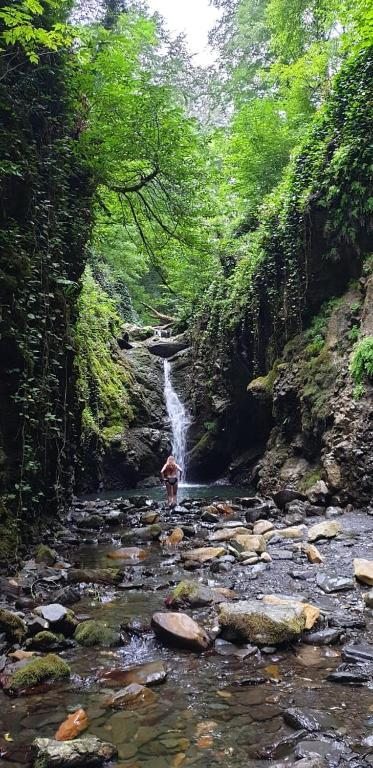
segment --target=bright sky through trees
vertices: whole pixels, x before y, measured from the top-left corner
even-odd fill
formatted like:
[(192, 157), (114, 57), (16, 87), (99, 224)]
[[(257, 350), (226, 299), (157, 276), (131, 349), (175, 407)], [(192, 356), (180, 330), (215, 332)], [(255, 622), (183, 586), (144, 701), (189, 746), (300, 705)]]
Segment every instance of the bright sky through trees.
[(186, 37), (191, 53), (195, 54), (194, 63), (200, 65), (207, 65), (211, 63), (214, 57), (211, 49), (208, 44), (208, 33), (219, 16), (219, 11), (209, 5), (209, 0), (189, 0), (185, 3), (184, 0), (148, 0), (148, 4), (151, 10), (157, 11), (164, 17), (171, 32), (178, 33), (185, 33)]

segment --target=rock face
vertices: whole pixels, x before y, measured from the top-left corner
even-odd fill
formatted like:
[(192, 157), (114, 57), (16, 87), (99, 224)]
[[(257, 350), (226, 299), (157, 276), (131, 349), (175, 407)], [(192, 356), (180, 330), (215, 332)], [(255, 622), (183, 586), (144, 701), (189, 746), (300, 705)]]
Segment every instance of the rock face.
[(152, 620), (152, 625), (156, 635), (166, 643), (179, 646), (200, 652), (206, 650), (211, 643), (211, 641), (205, 630), (186, 614), (180, 613), (164, 613), (158, 612), (153, 615)]
[(33, 767), (42, 766), (45, 768), (100, 768), (100, 766), (116, 757), (117, 753), (117, 749), (110, 743), (104, 742), (93, 736), (90, 736), (72, 741), (62, 742), (53, 739), (43, 738), (38, 738), (34, 740), (32, 747), (34, 758)]
[(295, 605), (291, 604), (269, 605), (257, 600), (248, 600), (230, 604), (226, 602), (220, 606), (219, 623), (222, 629), (229, 629), (234, 631), (241, 637), (251, 643), (262, 645), (276, 645), (290, 641), (300, 636), (306, 626), (306, 618), (302, 604)]

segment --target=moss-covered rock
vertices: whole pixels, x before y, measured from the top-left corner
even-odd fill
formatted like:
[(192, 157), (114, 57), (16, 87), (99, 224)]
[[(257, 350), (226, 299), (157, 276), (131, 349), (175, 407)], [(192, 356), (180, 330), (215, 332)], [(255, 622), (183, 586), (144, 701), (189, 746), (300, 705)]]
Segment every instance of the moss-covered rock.
[(27, 634), (26, 625), (20, 617), (13, 613), (4, 609), (0, 609), (0, 632), (5, 633), (7, 640), (22, 643)]
[(80, 623), (75, 632), (74, 639), (81, 645), (87, 647), (97, 646), (108, 647), (117, 646), (120, 642), (120, 636), (118, 632), (102, 621), (90, 620)]
[(268, 605), (256, 600), (247, 600), (231, 604), (223, 603), (220, 607), (219, 623), (223, 629), (233, 630), (240, 637), (252, 643), (263, 645), (277, 645), (291, 641), (300, 636), (306, 626), (306, 619), (302, 605)]
[(42, 658), (33, 659), (30, 663), (17, 670), (11, 677), (7, 685), (7, 688), (14, 691), (19, 691), (30, 688), (39, 684), (49, 681), (60, 681), (70, 678), (70, 669), (68, 664), (58, 656), (53, 654), (49, 654)]
[(58, 636), (52, 632), (46, 630), (38, 633), (32, 638), (27, 641), (27, 647), (37, 650), (47, 650), (52, 647), (56, 647), (61, 641), (61, 637)]
[(47, 565), (52, 566), (57, 560), (57, 553), (46, 545), (40, 544), (37, 549), (35, 555), (35, 561), (38, 563), (44, 563)]
[(279, 365), (280, 360), (276, 360), (272, 368), (267, 375), (258, 377), (252, 380), (247, 387), (247, 391), (251, 393), (266, 396), (271, 396), (273, 391), (274, 385), (277, 378)]
[(202, 606), (211, 604), (214, 600), (214, 594), (212, 589), (195, 581), (182, 580), (173, 590), (166, 601), (168, 605), (172, 606), (184, 604), (188, 604), (192, 606)]

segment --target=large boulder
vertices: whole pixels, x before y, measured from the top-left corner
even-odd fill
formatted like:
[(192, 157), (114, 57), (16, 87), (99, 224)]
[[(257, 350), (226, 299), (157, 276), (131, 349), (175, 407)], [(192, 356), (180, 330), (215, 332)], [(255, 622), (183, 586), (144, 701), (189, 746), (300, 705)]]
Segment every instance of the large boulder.
[(211, 643), (211, 639), (207, 634), (204, 629), (186, 614), (182, 613), (171, 613), (156, 612), (152, 618), (152, 625), (156, 636), (168, 644), (179, 646), (200, 652), (207, 649)]
[(342, 527), (340, 523), (334, 520), (326, 520), (315, 525), (311, 527), (308, 531), (308, 541), (312, 542), (316, 541), (320, 539), (328, 539), (333, 538), (337, 535), (342, 531)]
[(83, 738), (70, 741), (63, 742), (47, 738), (36, 738), (32, 744), (33, 762), (34, 768), (99, 768), (105, 763), (110, 761), (117, 756), (117, 751), (116, 747), (109, 743), (102, 741), (94, 736), (88, 736)]
[(169, 339), (156, 337), (149, 341), (147, 345), (148, 350), (154, 355), (164, 358), (169, 358), (181, 351), (187, 349), (190, 344), (188, 336), (186, 333), (180, 334)]
[(320, 616), (320, 608), (309, 603), (300, 601), (293, 597), (285, 595), (268, 594), (264, 596), (262, 599), (265, 604), (272, 605), (289, 605), (302, 610), (305, 618), (305, 629), (310, 630), (318, 620)]
[(290, 604), (270, 605), (254, 599), (240, 601), (236, 603), (224, 603), (220, 605), (219, 622), (222, 629), (233, 630), (237, 635), (251, 643), (258, 645), (276, 645), (291, 641), (299, 637), (306, 627), (306, 617), (302, 604), (296, 605)]

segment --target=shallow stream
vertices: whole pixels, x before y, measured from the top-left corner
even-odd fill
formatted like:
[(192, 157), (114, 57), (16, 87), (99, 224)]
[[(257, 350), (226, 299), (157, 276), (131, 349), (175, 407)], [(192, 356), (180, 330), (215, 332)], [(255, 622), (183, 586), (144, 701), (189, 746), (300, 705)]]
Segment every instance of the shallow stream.
[[(361, 745), (362, 739), (373, 733), (373, 690), (369, 685), (362, 688), (342, 686), (327, 681), (327, 675), (341, 663), (340, 645), (318, 647), (301, 643), (282, 650), (268, 649), (246, 658), (224, 654), (224, 646), (214, 648), (200, 655), (163, 646), (150, 629), (115, 649), (75, 648), (61, 654), (71, 665), (73, 675), (69, 684), (59, 685), (32, 696), (9, 698), (0, 693), (0, 736), (14, 747), (12, 760), (4, 762), (4, 767), (17, 768), (27, 760), (25, 749), (37, 735), (51, 737), (68, 714), (83, 706), (89, 717), (89, 732), (115, 744), (119, 751), (118, 768), (177, 768), (181, 766), (239, 768), (264, 768), (281, 760), (290, 765), (309, 748), (309, 738), (314, 739), (315, 753), (327, 755), (327, 766), (358, 765), (358, 761), (348, 763), (347, 744), (366, 754)], [(104, 620), (117, 627), (132, 618), (147, 624), (156, 610), (165, 610), (165, 598), (172, 585), (187, 577), (176, 550), (168, 551), (157, 542), (147, 546), (147, 559), (126, 569), (127, 580), (121, 588), (97, 587), (72, 607), (79, 619), (90, 618)], [(241, 596), (256, 596), (265, 590), (304, 595), (332, 610), (345, 601), (344, 608), (356, 610), (361, 598), (358, 588), (347, 596), (315, 593), (311, 568), (309, 580), (296, 580), (288, 575), (294, 563), (280, 559), (271, 569), (252, 580), (249, 569), (238, 565), (228, 574), (216, 574), (205, 568), (192, 575), (208, 584), (234, 588)], [(164, 660), (168, 670), (167, 680), (153, 689), (157, 695), (155, 703), (142, 709), (111, 711), (104, 705), (111, 691), (97, 679), (103, 670), (126, 667), (158, 659)], [(112, 541), (101, 542), (98, 533), (82, 534), (83, 541), (79, 548), (68, 553), (71, 562), (91, 568), (114, 566), (108, 555), (118, 543), (123, 528), (112, 533)], [(314, 713), (322, 724), (322, 733), (294, 737), (295, 730), (284, 723), (283, 712), (291, 706)], [(373, 528), (373, 519), (357, 515), (344, 515), (344, 531), (351, 531), (353, 546), (370, 547), (363, 526)], [(199, 525), (198, 537), (208, 534), (209, 526), (201, 523), (199, 510), (191, 509), (180, 514), (161, 511), (161, 522), (168, 522), (170, 530), (176, 523)], [(351, 546), (336, 541), (325, 545), (329, 561), (343, 570), (351, 555)], [(187, 610), (188, 614), (211, 630), (216, 623), (214, 609)], [(364, 640), (372, 641), (372, 622), (369, 618)], [(360, 765), (373, 765), (373, 756), (368, 755)]]

